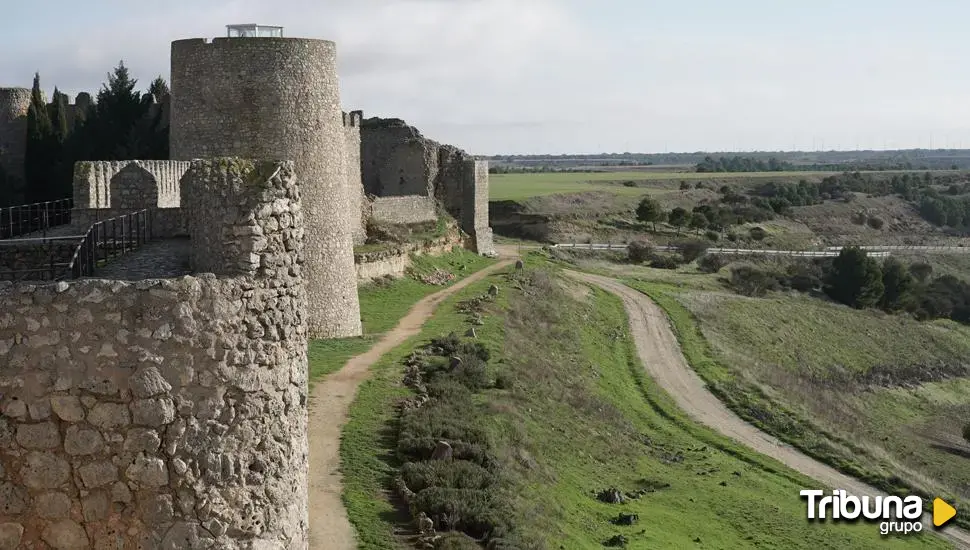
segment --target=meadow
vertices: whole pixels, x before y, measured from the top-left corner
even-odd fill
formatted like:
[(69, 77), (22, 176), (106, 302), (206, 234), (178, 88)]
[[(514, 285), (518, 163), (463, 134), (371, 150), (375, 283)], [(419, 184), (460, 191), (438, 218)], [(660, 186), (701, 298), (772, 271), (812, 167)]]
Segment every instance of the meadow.
[[(881, 538), (872, 524), (807, 524), (798, 491), (812, 482), (772, 460), (753, 453), (688, 420), (644, 374), (630, 336), (622, 304), (613, 295), (562, 279), (555, 267), (530, 254), (525, 273), (510, 276), (496, 274), (444, 302), (419, 336), (386, 355), (373, 370), (375, 376), (362, 386), (342, 437), (341, 457), (346, 486), (344, 500), (363, 549), (405, 548), (409, 538), (408, 513), (387, 491), (401, 464), (394, 438), (398, 425), (395, 404), (411, 393), (401, 383), (404, 357), (430, 338), (469, 328), (469, 318), (455, 307), (461, 302), (484, 292), (490, 283), (500, 285), (499, 298), (489, 305), (476, 337), (491, 353), (489, 376), (502, 384), (476, 394), (477, 429), (485, 433), (507, 484), (502, 493), (513, 500), (509, 517), (517, 524), (515, 539), (501, 548), (597, 549), (617, 534), (624, 536), (630, 549), (707, 547), (718, 548), (945, 548), (934, 537)], [(645, 488), (643, 496), (620, 505), (601, 503), (595, 493), (612, 486), (626, 492)], [(627, 527), (610, 523), (620, 512), (637, 514), (639, 521)], [(479, 548), (468, 542), (448, 548)], [(560, 319), (583, 319), (582, 323), (560, 323)]]
[[(703, 274), (690, 265), (669, 271), (588, 258), (572, 260), (584, 269), (627, 279), (627, 284), (649, 295), (667, 312), (688, 361), (717, 396), (744, 419), (809, 454), (849, 474), (890, 492), (916, 492), (926, 497), (940, 496), (965, 507), (970, 499), (970, 461), (970, 448), (960, 432), (970, 413), (970, 380), (965, 358), (970, 355), (970, 328), (947, 320), (920, 322), (906, 316), (851, 308), (803, 293), (775, 292), (759, 298), (738, 296), (726, 284), (727, 267), (719, 273)], [(966, 261), (944, 258), (931, 259), (939, 272), (958, 270)]]
[[(781, 179), (788, 180), (804, 177), (824, 177), (831, 172), (775, 172), (719, 173), (625, 171), (614, 172), (575, 172), (491, 174), (489, 178), (490, 200), (523, 200), (533, 197), (554, 194), (593, 191), (608, 191), (623, 195), (641, 195), (646, 192), (644, 187), (626, 187), (621, 184), (627, 181), (647, 183), (669, 182), (674, 184), (674, 189), (680, 181), (694, 182), (698, 181), (757, 180)], [(646, 185), (647, 190), (653, 186)]]

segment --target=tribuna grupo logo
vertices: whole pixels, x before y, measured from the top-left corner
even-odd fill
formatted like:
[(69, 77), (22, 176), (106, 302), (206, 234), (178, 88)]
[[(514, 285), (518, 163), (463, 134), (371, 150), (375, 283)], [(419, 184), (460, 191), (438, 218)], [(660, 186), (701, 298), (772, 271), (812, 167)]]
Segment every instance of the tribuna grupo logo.
[[(823, 490), (801, 490), (800, 495), (807, 499), (807, 520), (834, 520), (878, 522), (881, 535), (918, 533), (922, 531), (923, 502), (920, 497), (913, 495), (904, 497), (894, 496), (859, 496), (849, 495), (845, 490), (833, 490), (829, 496)], [(956, 515), (956, 509), (937, 497), (933, 504), (933, 522), (936, 527), (941, 527)]]

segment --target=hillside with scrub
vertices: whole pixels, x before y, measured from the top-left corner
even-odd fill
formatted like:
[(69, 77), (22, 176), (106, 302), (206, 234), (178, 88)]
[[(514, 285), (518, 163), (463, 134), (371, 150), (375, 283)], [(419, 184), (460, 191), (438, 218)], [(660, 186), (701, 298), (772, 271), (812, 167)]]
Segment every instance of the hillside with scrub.
[(510, 268), (474, 284), (445, 300), (416, 336), (381, 358), (361, 387), (342, 435), (340, 454), (345, 486), (343, 498), (361, 548), (537, 549), (636, 548), (943, 548), (947, 545), (929, 535), (883, 538), (871, 524), (809, 524), (798, 491), (813, 482), (771, 459), (748, 450), (690, 420), (647, 375), (635, 349), (623, 305), (614, 295), (565, 277), (559, 264), (539, 254), (530, 254), (522, 269)]
[(693, 368), (720, 399), (745, 420), (846, 473), (889, 492), (917, 492), (925, 497), (942, 496), (965, 507), (970, 501), (970, 442), (967, 438), (970, 409), (970, 291), (963, 256), (922, 258), (870, 258), (862, 251), (847, 248), (838, 258), (817, 260), (737, 259), (708, 255), (665, 269), (650, 268), (651, 260), (556, 253), (564, 260), (586, 269), (618, 276), (656, 301), (668, 314)]

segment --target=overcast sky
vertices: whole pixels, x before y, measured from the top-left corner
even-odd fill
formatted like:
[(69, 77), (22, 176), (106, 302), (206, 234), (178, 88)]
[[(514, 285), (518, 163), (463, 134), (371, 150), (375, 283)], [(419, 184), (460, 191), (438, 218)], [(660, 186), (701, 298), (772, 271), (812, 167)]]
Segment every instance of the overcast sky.
[(404, 117), (431, 138), (461, 146), (474, 154), (585, 152), (831, 149), (970, 146), (969, 2), (962, 0), (816, 0), (801, 2), (764, 0), (354, 0), (166, 0), (161, 2), (48, 0), (42, 3), (8, 2), (0, 26), (0, 86), (28, 86), (36, 70), (48, 95), (55, 85), (70, 93), (98, 88), (121, 58), (145, 87), (156, 73), (168, 78), (170, 42), (178, 38), (223, 36), (226, 23), (282, 24), (287, 36), (336, 40), (344, 109), (362, 109), (368, 115)]

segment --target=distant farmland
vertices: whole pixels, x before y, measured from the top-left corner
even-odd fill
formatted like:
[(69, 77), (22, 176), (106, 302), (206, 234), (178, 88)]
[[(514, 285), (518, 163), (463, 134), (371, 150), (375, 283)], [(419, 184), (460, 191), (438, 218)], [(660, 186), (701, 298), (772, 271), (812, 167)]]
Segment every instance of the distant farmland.
[(504, 174), (490, 174), (490, 200), (520, 200), (544, 195), (593, 191), (608, 191), (623, 195), (641, 195), (648, 191), (642, 187), (626, 187), (621, 184), (626, 181), (644, 182), (717, 181), (744, 179), (748, 180), (779, 179), (789, 180), (800, 177), (824, 177), (832, 172), (759, 172), (719, 173), (671, 172), (642, 172), (619, 171), (615, 172), (571, 172)]

